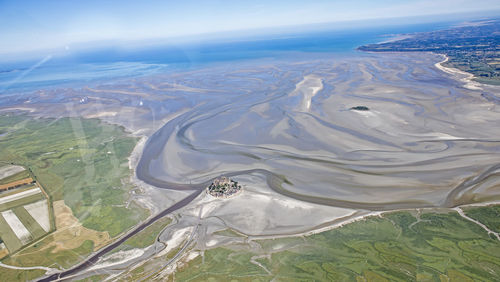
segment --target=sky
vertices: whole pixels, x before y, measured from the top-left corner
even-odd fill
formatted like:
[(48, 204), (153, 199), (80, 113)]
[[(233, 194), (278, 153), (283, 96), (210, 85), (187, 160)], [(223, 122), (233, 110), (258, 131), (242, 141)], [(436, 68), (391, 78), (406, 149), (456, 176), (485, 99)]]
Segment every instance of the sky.
[(38, 50), (69, 48), (84, 42), (90, 42), (120, 40), (140, 40), (181, 37), (207, 33), (254, 29), (258, 29), (296, 25), (369, 19), (375, 19), (484, 11), (500, 10), (500, 1), (496, 0), (321, 0), (264, 0), (242, 1), (217, 0), (109, 1), (105, 0), (69, 1), (40, 1), (16, 0), (8, 1), (0, 0), (0, 54), (31, 52)]

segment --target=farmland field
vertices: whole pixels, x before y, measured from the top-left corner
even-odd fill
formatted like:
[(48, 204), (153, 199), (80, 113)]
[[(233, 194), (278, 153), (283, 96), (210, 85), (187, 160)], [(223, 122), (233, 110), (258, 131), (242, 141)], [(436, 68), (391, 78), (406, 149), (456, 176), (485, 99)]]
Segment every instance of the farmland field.
[(109, 208), (113, 205), (121, 205), (126, 200), (127, 192), (132, 186), (124, 186), (121, 181), (129, 175), (127, 159), (135, 144), (136, 139), (128, 136), (120, 127), (100, 123), (98, 120), (73, 119), (66, 118), (57, 120), (49, 119), (34, 120), (24, 116), (0, 117), (0, 129), (8, 129), (9, 134), (0, 138), (0, 145), (3, 149), (0, 153), (0, 161), (19, 163), (31, 168), (37, 179), (47, 191), (52, 201), (64, 199), (67, 205), (71, 207), (77, 218), (82, 218), (84, 226), (101, 231), (108, 231), (114, 237), (129, 228), (146, 215), (140, 208), (130, 209), (123, 207)]
[(0, 185), (4, 185), (13, 182), (28, 178), (30, 177), (29, 173), (25, 170), (5, 178), (0, 179)]
[[(31, 169), (36, 181), (41, 184), (49, 195), (51, 203), (58, 201), (69, 207), (86, 232), (108, 233), (112, 238), (125, 231), (147, 216), (145, 210), (131, 203), (128, 208), (123, 205), (128, 196), (128, 192), (132, 187), (127, 181), (130, 174), (127, 159), (136, 143), (136, 139), (127, 135), (121, 127), (101, 123), (97, 120), (73, 119), (68, 118), (58, 119), (34, 119), (24, 116), (1, 116), (0, 121), (0, 129), (9, 133), (0, 137), (0, 161), (6, 163), (14, 162)], [(22, 266), (39, 265), (53, 266), (54, 262), (63, 267), (68, 267), (77, 262), (94, 250), (95, 242), (82, 236), (78, 244), (70, 237), (76, 235), (57, 232), (25, 247), (19, 252), (3, 260), (3, 263)], [(13, 209), (33, 231), (37, 235), (45, 233), (41, 224), (31, 216), (28, 210), (20, 205), (28, 205), (44, 199), (41, 193), (21, 199), (13, 205), (9, 203), (0, 204), (1, 209)], [(73, 249), (56, 249), (56, 238), (66, 238)], [(10, 277), (21, 277), (19, 271), (2, 269), (0, 275), (9, 273)], [(22, 244), (17, 244), (16, 250), (20, 248)], [(41, 271), (30, 271), (36, 273)]]
[[(0, 198), (0, 236), (5, 242), (7, 248), (11, 255), (29, 243), (46, 235), (53, 228), (50, 223), (50, 213), (47, 199), (39, 187), (34, 186), (29, 189), (20, 189), (21, 191), (14, 190), (4, 194)], [(25, 208), (35, 203), (39, 203), (43, 203), (39, 208), (37, 213), (30, 214)], [(38, 222), (40, 220), (46, 221), (46, 229), (42, 228)]]

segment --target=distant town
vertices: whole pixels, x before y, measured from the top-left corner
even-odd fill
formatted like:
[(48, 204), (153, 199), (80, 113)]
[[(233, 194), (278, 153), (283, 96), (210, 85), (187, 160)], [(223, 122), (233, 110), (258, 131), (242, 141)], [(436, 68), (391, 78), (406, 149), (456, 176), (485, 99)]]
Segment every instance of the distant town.
[(496, 19), (494, 20), (473, 22), (468, 25), (442, 30), (412, 34), (410, 37), (400, 40), (376, 44), (371, 44), (359, 47), (358, 49), (363, 51), (380, 52), (392, 52), (394, 51), (401, 52), (429, 51), (446, 55), (449, 59), (444, 65), (450, 67), (454, 67), (473, 74), (478, 82), (500, 85), (500, 37), (498, 34), (500, 27), (500, 20)]

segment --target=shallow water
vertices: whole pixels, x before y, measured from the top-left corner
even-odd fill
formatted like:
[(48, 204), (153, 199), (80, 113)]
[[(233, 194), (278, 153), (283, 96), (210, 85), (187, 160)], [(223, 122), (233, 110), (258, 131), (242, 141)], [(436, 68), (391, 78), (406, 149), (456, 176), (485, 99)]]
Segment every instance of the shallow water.
[(294, 58), (302, 53), (314, 53), (331, 52), (353, 54), (356, 48), (362, 45), (386, 40), (403, 33), (421, 32), (449, 27), (457, 21), (447, 21), (421, 24), (399, 24), (375, 23), (363, 28), (342, 24), (333, 24), (308, 31), (301, 31), (301, 28), (278, 32), (266, 35), (218, 39), (208, 37), (207, 40), (181, 43), (174, 40), (168, 43), (158, 43), (136, 47), (125, 45), (102, 47), (86, 47), (80, 50), (77, 45), (60, 54), (49, 51), (41, 52), (37, 58), (18, 61), (0, 60), (0, 95), (16, 95), (25, 94), (42, 89), (53, 89), (59, 87), (80, 87), (84, 85), (104, 83), (120, 78), (128, 79), (160, 73), (193, 70), (209, 66), (266, 58), (276, 58), (281, 59)]
[[(189, 184), (205, 182), (222, 174), (234, 176), (256, 172), (267, 175), (269, 188), (284, 195), (307, 202), (358, 209), (381, 210), (420, 207), (449, 207), (461, 204), (498, 199), (499, 180), (500, 140), (499, 110), (478, 91), (468, 90), (451, 77), (435, 68), (433, 64), (441, 60), (440, 56), (419, 54), (399, 55), (366, 55), (345, 57), (325, 56), (323, 60), (312, 60), (301, 62), (277, 62), (244, 69), (213, 69), (210, 74), (199, 72), (189, 79), (189, 86), (213, 90), (210, 94), (191, 93), (193, 104), (188, 111), (169, 122), (150, 138), (137, 170), (139, 178), (154, 185), (168, 187), (175, 183)], [(303, 103), (319, 85), (309, 81), (311, 76), (321, 81), (322, 89), (312, 96), (310, 107), (304, 107)], [(356, 111), (349, 108), (360, 105), (367, 106), (370, 111)], [(205, 77), (201, 83), (195, 77)]]

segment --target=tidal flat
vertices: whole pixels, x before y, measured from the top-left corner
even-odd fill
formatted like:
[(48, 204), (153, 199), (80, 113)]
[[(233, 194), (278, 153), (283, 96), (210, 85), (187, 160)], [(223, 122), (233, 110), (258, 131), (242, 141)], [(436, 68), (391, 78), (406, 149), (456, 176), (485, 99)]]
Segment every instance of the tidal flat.
[[(343, 208), (383, 211), (406, 208), (433, 207), (453, 207), (458, 205), (498, 200), (499, 184), (491, 185), (492, 177), (498, 170), (500, 126), (498, 122), (499, 110), (496, 104), (485, 99), (481, 94), (489, 91), (498, 94), (498, 88), (471, 90), (433, 65), (442, 59), (434, 55), (388, 55), (365, 55), (360, 57), (257, 66), (248, 70), (226, 71), (221, 80), (206, 75), (202, 85), (196, 84), (197, 89), (210, 89), (216, 93), (205, 94), (190, 109), (164, 125), (149, 140), (137, 169), (138, 177), (157, 186), (169, 183), (201, 183), (223, 174), (234, 176), (258, 173), (265, 175), (269, 188), (282, 195), (305, 202)], [(368, 111), (352, 110), (357, 106), (366, 106)]]
[[(408, 54), (368, 54), (342, 55), (325, 53), (298, 57), (292, 60), (263, 59), (235, 64), (222, 64), (200, 69), (119, 80), (79, 88), (43, 90), (2, 101), (6, 109), (29, 110), (34, 116), (80, 116), (100, 119), (123, 126), (136, 135), (146, 137), (141, 156), (135, 158), (137, 181), (159, 188), (167, 188), (184, 196), (186, 191), (203, 188), (205, 183), (221, 175), (229, 175), (244, 184), (248, 192), (265, 193), (321, 208), (345, 209), (346, 214), (356, 211), (383, 211), (413, 208), (451, 207), (499, 200), (498, 169), (500, 128), (498, 105), (486, 95), (499, 95), (498, 87), (486, 86), (470, 89), (458, 74), (445, 73), (434, 65), (444, 60), (441, 56), (428, 53)], [(252, 181), (253, 176), (263, 181)], [(267, 220), (274, 221), (272, 214)]]
[[(498, 202), (500, 198), (500, 139), (499, 108), (494, 99), (486, 98), (500, 94), (498, 86), (468, 87), (459, 75), (444, 72), (434, 65), (444, 60), (435, 54), (357, 54), (353, 56), (323, 53), (286, 60), (263, 59), (236, 64), (222, 64), (200, 69), (118, 80), (76, 88), (43, 90), (14, 97), (0, 97), (5, 112), (21, 110), (38, 117), (74, 116), (100, 119), (110, 123), (122, 125), (136, 136), (148, 140), (139, 143), (140, 156), (133, 157), (130, 166), (135, 170), (134, 183), (147, 191), (164, 190), (168, 200), (151, 195), (148, 206), (169, 205), (193, 191), (201, 191), (215, 178), (225, 174), (243, 185), (243, 192), (231, 199), (211, 199), (204, 192), (172, 215), (173, 222), (162, 231), (153, 245), (146, 249), (141, 257), (83, 274), (80, 278), (107, 273), (117, 274), (144, 268), (152, 275), (169, 275), (175, 271), (174, 263), (182, 257), (191, 259), (205, 253), (220, 258), (221, 247), (250, 251), (242, 261), (249, 262), (266, 281), (278, 266), (266, 263), (267, 253), (262, 253), (255, 240), (292, 240), (354, 222), (353, 228), (365, 223), (362, 219), (390, 211), (427, 209), (446, 213), (459, 206)], [(368, 221), (390, 231), (373, 240), (385, 240), (420, 219), (403, 211), (380, 219), (371, 217)], [(489, 242), (490, 238), (481, 227), (455, 213), (449, 216), (454, 222), (451, 230), (460, 230), (466, 225), (476, 226), (469, 239), (478, 238)], [(308, 238), (325, 238), (335, 233), (321, 233)], [(411, 239), (402, 245), (415, 251)], [(431, 224), (440, 224), (446, 220), (437, 217)], [(439, 271), (425, 274), (439, 279)], [(221, 232), (237, 234), (233, 236), (220, 236)], [(106, 256), (98, 262), (106, 266)], [(419, 261), (418, 257), (412, 257), (410, 263)]]

